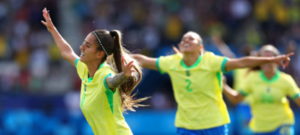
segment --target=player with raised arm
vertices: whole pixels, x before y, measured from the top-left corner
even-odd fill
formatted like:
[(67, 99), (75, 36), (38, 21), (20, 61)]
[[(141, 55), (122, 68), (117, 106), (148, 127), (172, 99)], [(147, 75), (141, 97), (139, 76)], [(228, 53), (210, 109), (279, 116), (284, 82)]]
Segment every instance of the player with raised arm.
[(289, 60), (289, 56), (293, 55), (292, 53), (287, 55), (281, 55), (273, 58), (267, 57), (245, 57), (237, 59), (228, 59), (224, 57), (217, 56), (210, 52), (204, 52), (204, 49), (201, 37), (196, 32), (187, 32), (182, 38), (181, 42), (179, 44), (179, 50), (176, 49), (177, 53), (169, 56), (162, 56), (158, 58), (152, 58), (138, 54), (133, 55), (131, 56), (140, 63), (142, 67), (150, 69), (157, 70), (162, 73), (168, 73), (171, 79), (175, 97), (175, 99), (178, 105), (178, 109), (176, 115), (175, 125), (177, 128), (178, 135), (227, 135), (228, 131), (226, 126), (230, 121), (227, 109), (222, 96), (222, 72), (224, 72), (239, 68), (252, 67), (267, 63), (276, 63), (282, 65), (283, 67), (287, 66), (282, 61)]
[[(80, 57), (75, 54), (71, 47), (63, 38), (52, 23), (50, 16), (46, 8), (43, 11), (43, 16), (46, 21), (41, 21), (52, 35), (58, 48), (59, 48), (62, 57), (76, 67), (79, 76), (82, 81), (80, 99), (80, 107), (87, 121), (91, 127), (95, 135), (133, 135), (123, 116), (123, 111), (128, 110), (134, 111), (134, 107), (143, 106), (137, 103), (146, 99), (145, 98), (133, 100), (131, 94), (134, 89), (140, 81), (142, 77), (142, 74), (139, 65), (131, 59), (126, 50), (122, 45), (121, 34), (119, 31), (115, 30), (111, 31), (103, 30), (95, 30), (88, 34), (80, 48), (81, 52)], [(111, 61), (109, 66), (106, 61)]]

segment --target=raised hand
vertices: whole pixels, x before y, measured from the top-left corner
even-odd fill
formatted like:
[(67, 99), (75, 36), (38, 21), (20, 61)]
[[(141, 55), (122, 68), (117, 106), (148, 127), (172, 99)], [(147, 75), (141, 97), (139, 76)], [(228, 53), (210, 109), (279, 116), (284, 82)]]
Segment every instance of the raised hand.
[(284, 68), (286, 68), (289, 64), (290, 60), (290, 56), (294, 55), (294, 53), (290, 53), (285, 55), (280, 55), (274, 58), (272, 61), (278, 64), (279, 65), (280, 65)]
[(123, 56), (121, 56), (122, 68), (124, 75), (127, 77), (133, 76), (133, 72), (135, 72), (135, 70), (133, 68), (134, 64), (133, 66), (133, 61), (131, 61), (127, 64), (126, 64)]
[(46, 26), (49, 32), (50, 32), (50, 31), (55, 29), (55, 27), (52, 22), (52, 21), (48, 12), (49, 12), (45, 7), (42, 12), (43, 12), (43, 16), (45, 20), (46, 21), (41, 21), (42, 24)]
[(109, 88), (111, 88), (113, 90), (118, 87), (125, 82), (128, 78), (129, 77), (133, 76), (133, 72), (135, 71), (133, 68), (134, 64), (133, 66), (133, 61), (132, 61), (127, 64), (126, 64), (123, 56), (121, 56), (122, 68), (123, 72), (120, 73), (112, 77), (108, 77), (106, 78), (106, 82)]

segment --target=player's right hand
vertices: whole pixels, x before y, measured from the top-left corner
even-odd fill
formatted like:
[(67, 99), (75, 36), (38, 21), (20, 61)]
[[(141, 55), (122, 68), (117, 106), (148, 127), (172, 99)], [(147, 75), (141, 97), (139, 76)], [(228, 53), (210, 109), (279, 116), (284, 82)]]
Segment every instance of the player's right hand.
[(135, 71), (133, 67), (134, 67), (134, 66), (133, 62), (135, 61), (131, 61), (127, 64), (124, 59), (124, 56), (121, 56), (122, 68), (123, 72), (126, 77), (130, 77), (134, 75), (133, 74)]
[(49, 9), (48, 11), (45, 7), (42, 12), (43, 12), (43, 16), (46, 21), (46, 22), (42, 20), (41, 23), (46, 26), (49, 32), (52, 32), (50, 31), (55, 29), (55, 26), (53, 24), (49, 14)]
[(273, 62), (278, 63), (276, 64), (280, 65), (285, 69), (289, 64), (290, 60), (290, 56), (294, 55), (293, 51), (292, 53), (291, 53), (284, 55), (280, 55), (276, 57), (273, 58)]

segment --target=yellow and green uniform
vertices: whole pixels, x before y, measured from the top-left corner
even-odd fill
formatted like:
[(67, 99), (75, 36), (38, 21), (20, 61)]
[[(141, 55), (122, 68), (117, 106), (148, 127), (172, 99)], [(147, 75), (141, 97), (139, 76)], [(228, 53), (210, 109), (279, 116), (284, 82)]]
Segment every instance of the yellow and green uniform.
[(210, 52), (207, 52), (202, 55), (200, 55), (197, 61), (193, 65), (189, 67), (183, 62), (183, 58), (181, 54), (176, 54), (164, 57), (158, 58), (156, 62), (156, 66), (161, 73), (168, 73), (171, 79), (175, 97), (175, 99), (178, 105), (178, 109), (176, 115), (175, 126), (178, 127), (193, 130), (197, 130), (206, 129), (219, 126), (224, 125), (230, 122), (229, 116), (227, 110), (227, 108), (223, 100), (222, 95), (222, 71), (225, 71), (225, 65), (228, 58), (217, 56)]
[(123, 116), (121, 104), (121, 99), (120, 94), (118, 88), (114, 91), (110, 90), (106, 83), (105, 78), (111, 75), (116, 73), (105, 63), (101, 64), (99, 68), (96, 72), (93, 78), (88, 78), (88, 70), (87, 66), (78, 59), (74, 62), (79, 76), (82, 81), (80, 99), (80, 107), (87, 121), (91, 127), (95, 135), (133, 135)]
[[(245, 81), (250, 74), (251, 73), (256, 71), (253, 71), (249, 72), (249, 68), (243, 68), (241, 69), (237, 69), (233, 70), (233, 82), (234, 80), (233, 86), (234, 90), (240, 90), (243, 88), (243, 84), (244, 86), (246, 82)], [(248, 102), (251, 102), (250, 99), (251, 101), (251, 97), (249, 96), (248, 96), (243, 100), (242, 104), (246, 105), (250, 103)]]
[(236, 91), (237, 90), (241, 88), (242, 88), (243, 85), (245, 81), (244, 82), (245, 78), (247, 78), (250, 72), (248, 74), (248, 70), (250, 69), (246, 68), (242, 68), (244, 69), (237, 69), (233, 70), (233, 82), (234, 80), (233, 87)]
[(250, 104), (253, 117), (252, 118), (250, 124), (250, 128), (255, 132), (270, 132), (275, 130), (283, 125), (294, 125), (294, 116), (289, 104), (288, 100), (286, 96), (290, 96), (293, 100), (300, 96), (299, 90), (295, 82), (291, 76), (282, 72), (277, 71), (275, 76), (273, 78), (269, 79), (263, 74), (263, 70), (258, 72), (253, 72), (247, 79), (243, 89), (239, 91), (243, 96), (251, 95), (251, 100)]

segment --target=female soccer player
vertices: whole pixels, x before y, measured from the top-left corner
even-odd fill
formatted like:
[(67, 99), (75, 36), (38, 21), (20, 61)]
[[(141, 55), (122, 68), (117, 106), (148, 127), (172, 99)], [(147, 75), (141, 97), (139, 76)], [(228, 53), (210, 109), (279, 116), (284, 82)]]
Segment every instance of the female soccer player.
[(210, 52), (204, 52), (202, 40), (198, 34), (194, 32), (188, 32), (183, 37), (179, 45), (180, 53), (164, 57), (152, 58), (137, 54), (132, 56), (140, 63), (142, 67), (159, 71), (162, 73), (168, 73), (171, 79), (175, 95), (175, 99), (178, 104), (178, 110), (176, 115), (175, 126), (176, 124), (178, 134), (183, 135), (227, 135), (227, 129), (226, 125), (230, 122), (226, 106), (222, 98), (222, 73), (233, 69), (257, 66), (266, 63), (274, 62), (284, 66), (283, 61), (288, 59), (292, 54), (278, 56), (273, 58), (267, 57), (246, 57), (238, 59), (228, 59), (224, 57), (216, 56)]
[[(61, 53), (62, 57), (76, 67), (79, 76), (82, 80), (80, 103), (81, 109), (84, 115), (92, 129), (95, 135), (133, 135), (123, 116), (122, 112), (127, 109), (134, 111), (133, 107), (142, 106), (137, 103), (144, 100), (146, 98), (135, 100), (133, 100), (131, 94), (133, 90), (141, 80), (142, 76), (139, 66), (131, 60), (126, 57), (130, 57), (122, 46), (121, 39), (121, 35), (119, 31), (96, 30), (89, 33), (80, 47), (81, 53), (80, 58), (74, 53), (71, 47), (63, 38), (59, 33), (53, 24), (49, 15), (45, 7), (43, 11), (43, 16), (46, 21), (47, 22), (41, 21), (52, 35)], [(118, 74), (115, 74), (114, 70), (105, 62), (111, 59), (114, 67)]]
[[(293, 131), (294, 117), (287, 98), (285, 96), (290, 96), (296, 103), (296, 104), (300, 106), (300, 94), (299, 89), (291, 76), (279, 71), (277, 63), (270, 63), (259, 66), (259, 72), (254, 72), (250, 74), (245, 81), (243, 88), (239, 92), (235, 91), (225, 84), (223, 88), (225, 96), (233, 103), (237, 103), (241, 101), (246, 96), (251, 95), (251, 100), (250, 104), (252, 113), (252, 118), (250, 123), (250, 127), (253, 132), (257, 135), (293, 135)], [(275, 58), (279, 56), (279, 52), (274, 46), (270, 45), (266, 45), (261, 48), (259, 52), (259, 56), (266, 57)]]

